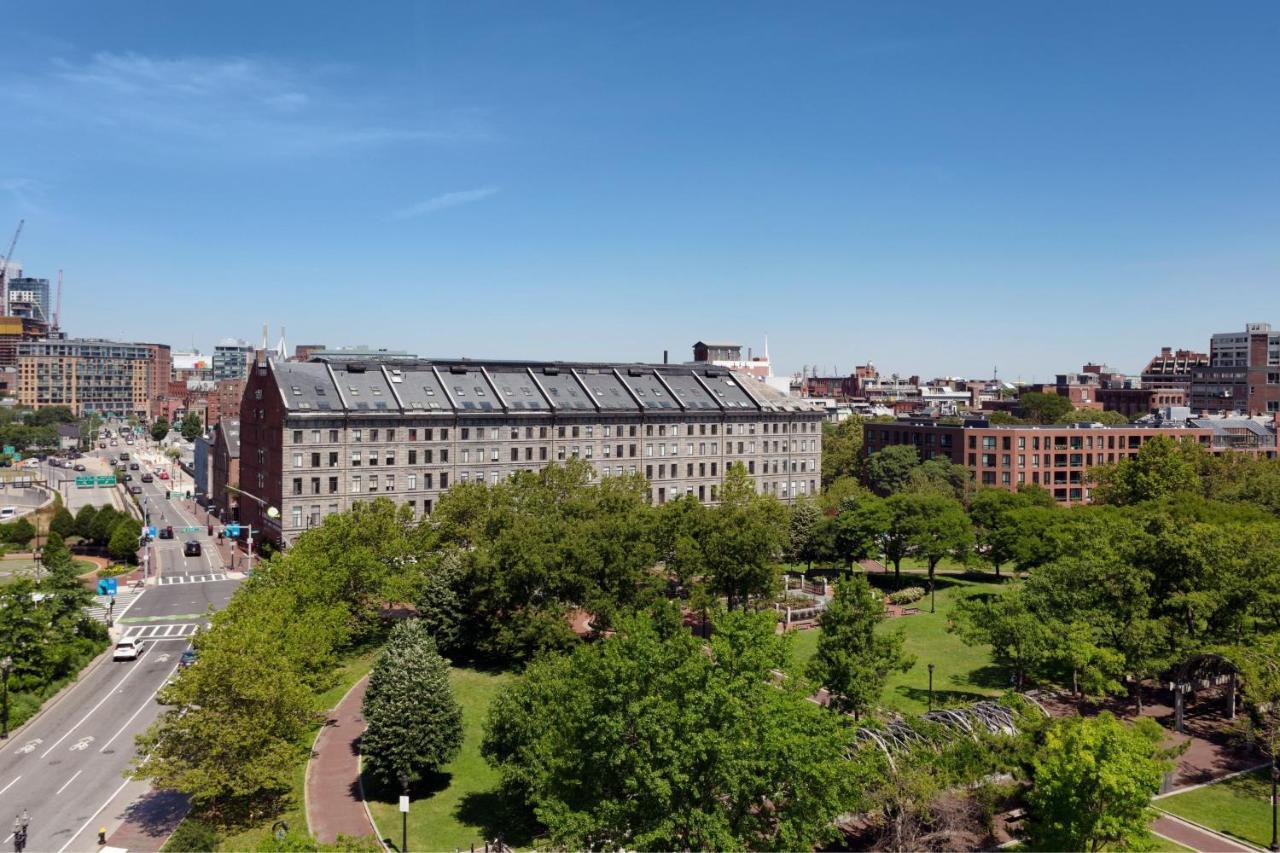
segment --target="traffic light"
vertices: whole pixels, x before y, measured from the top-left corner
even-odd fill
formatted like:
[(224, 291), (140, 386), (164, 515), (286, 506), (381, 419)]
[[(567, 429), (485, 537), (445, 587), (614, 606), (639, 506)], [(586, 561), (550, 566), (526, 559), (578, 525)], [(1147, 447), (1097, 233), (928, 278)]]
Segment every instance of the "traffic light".
[(169, 500), (171, 496), (171, 492), (167, 490), (166, 489), (165, 496), (165, 500)]

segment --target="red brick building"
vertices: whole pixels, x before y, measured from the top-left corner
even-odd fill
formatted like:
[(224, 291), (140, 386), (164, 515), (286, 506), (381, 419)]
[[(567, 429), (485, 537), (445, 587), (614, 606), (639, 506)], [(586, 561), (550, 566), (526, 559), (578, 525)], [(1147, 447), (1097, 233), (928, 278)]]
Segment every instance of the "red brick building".
[(1055, 499), (1064, 503), (1082, 503), (1091, 500), (1087, 474), (1091, 469), (1136, 455), (1145, 442), (1158, 435), (1195, 441), (1213, 452), (1241, 450), (1275, 456), (1275, 434), (1259, 428), (1250, 433), (1258, 438), (1252, 445), (1242, 445), (1226, 423), (1220, 427), (1179, 425), (1149, 426), (1132, 425), (1116, 426), (994, 426), (983, 420), (974, 420), (962, 425), (943, 425), (931, 420), (911, 419), (887, 423), (868, 422), (864, 427), (865, 452), (870, 454), (894, 445), (914, 445), (922, 459), (946, 458), (968, 470), (976, 484), (1015, 490), (1023, 484), (1037, 485), (1049, 490)]

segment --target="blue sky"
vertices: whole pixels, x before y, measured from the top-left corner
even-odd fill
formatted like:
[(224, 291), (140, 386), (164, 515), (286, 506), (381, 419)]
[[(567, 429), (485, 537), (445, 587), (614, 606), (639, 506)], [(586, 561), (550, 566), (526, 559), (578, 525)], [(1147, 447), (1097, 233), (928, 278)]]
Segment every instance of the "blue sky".
[(759, 348), (765, 335), (781, 372), (815, 364), (846, 371), (869, 358), (890, 372), (1041, 377), (1097, 359), (1134, 372), (1162, 345), (1206, 347), (1209, 334), (1259, 320), (1280, 324), (1280, 3), (551, 3), (85, 2), (11, 4), (0, 65), (0, 239), (27, 219), (17, 256), (31, 275), (65, 274), (64, 325), (69, 332), (209, 347), (226, 334), (256, 340), (264, 322), (287, 326), (290, 343), (371, 344), (435, 355), (621, 360), (684, 356), (693, 340), (730, 338)]

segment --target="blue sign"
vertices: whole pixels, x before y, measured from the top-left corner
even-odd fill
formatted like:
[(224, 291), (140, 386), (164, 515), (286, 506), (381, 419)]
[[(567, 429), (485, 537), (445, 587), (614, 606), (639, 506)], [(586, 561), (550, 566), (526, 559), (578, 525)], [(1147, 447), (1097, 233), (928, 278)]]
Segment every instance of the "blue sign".
[(224, 527), (224, 535), (232, 537), (239, 537), (241, 529), (239, 524), (229, 524)]
[(116, 577), (99, 579), (97, 593), (99, 595), (117, 595), (118, 583)]
[(152, 539), (156, 538), (157, 534), (157, 527), (151, 526), (146, 528), (146, 535)]

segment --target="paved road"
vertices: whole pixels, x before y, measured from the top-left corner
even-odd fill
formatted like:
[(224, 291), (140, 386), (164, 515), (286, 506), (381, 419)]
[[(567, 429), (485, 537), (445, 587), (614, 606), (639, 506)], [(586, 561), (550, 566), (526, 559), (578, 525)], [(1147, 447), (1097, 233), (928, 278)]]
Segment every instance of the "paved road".
[[(208, 608), (225, 606), (239, 581), (227, 577), (203, 525), (198, 535), (153, 542), (147, 555), (158, 581), (116, 616), (119, 633), (143, 639), (145, 650), (138, 662), (100, 663), (35, 721), (0, 746), (0, 847), (8, 848), (13, 817), (26, 808), (30, 817), (28, 850), (55, 853), (96, 850), (96, 831), (120, 813), (130, 792), (141, 794), (140, 786), (125, 781), (122, 775), (134, 754), (134, 738), (162, 712), (154, 696), (176, 669), (178, 658), (196, 627), (205, 624)], [(197, 524), (188, 512), (164, 499), (164, 481), (142, 485), (156, 524), (161, 513), (175, 528)], [(193, 537), (205, 545), (201, 557), (183, 558), (184, 539)]]

